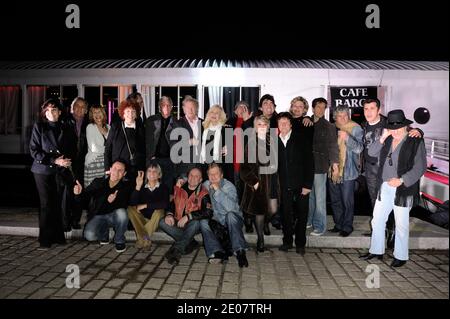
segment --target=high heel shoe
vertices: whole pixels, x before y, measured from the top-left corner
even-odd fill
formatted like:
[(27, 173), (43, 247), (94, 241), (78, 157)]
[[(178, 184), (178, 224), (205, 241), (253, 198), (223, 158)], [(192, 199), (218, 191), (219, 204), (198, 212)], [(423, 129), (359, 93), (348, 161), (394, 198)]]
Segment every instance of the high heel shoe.
[(264, 240), (262, 239), (260, 239), (262, 240), (258, 239), (256, 248), (257, 252), (264, 252), (265, 250), (264, 244)]

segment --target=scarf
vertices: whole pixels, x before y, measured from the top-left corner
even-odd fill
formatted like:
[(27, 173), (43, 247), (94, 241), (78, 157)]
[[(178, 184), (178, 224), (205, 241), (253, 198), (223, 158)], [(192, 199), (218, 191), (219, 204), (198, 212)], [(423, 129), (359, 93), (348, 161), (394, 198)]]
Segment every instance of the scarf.
[[(201, 163), (205, 163), (207, 158), (206, 152), (206, 144), (208, 141), (208, 135), (214, 135), (213, 142), (213, 161), (216, 162), (221, 158), (222, 147), (221, 146), (221, 133), (222, 125), (217, 125), (215, 126), (211, 126), (203, 131), (201, 153), (200, 157)], [(209, 160), (208, 164), (210, 162), (210, 158), (208, 158)]]
[[(339, 162), (338, 172), (339, 172), (337, 178), (333, 178), (332, 171), (331, 167), (330, 170), (330, 174), (329, 174), (332, 178), (333, 183), (342, 183), (343, 181), (344, 169), (346, 161), (346, 152), (347, 150), (345, 141), (338, 138)], [(336, 127), (340, 130), (341, 130), (345, 132), (349, 135), (351, 135), (352, 129), (359, 125), (355, 122), (350, 120), (350, 121), (345, 124), (341, 126), (336, 123)]]

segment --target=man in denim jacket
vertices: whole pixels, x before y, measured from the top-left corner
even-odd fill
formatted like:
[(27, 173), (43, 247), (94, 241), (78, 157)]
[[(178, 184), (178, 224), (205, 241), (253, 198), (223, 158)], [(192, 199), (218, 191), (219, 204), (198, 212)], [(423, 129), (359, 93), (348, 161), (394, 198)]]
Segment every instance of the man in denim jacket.
[[(209, 191), (213, 210), (213, 215), (212, 219), (217, 222), (227, 230), (231, 241), (231, 248), (238, 261), (239, 267), (248, 267), (248, 263), (245, 252), (247, 245), (243, 232), (243, 215), (239, 208), (238, 198), (236, 188), (231, 182), (223, 178), (222, 168), (218, 164), (214, 163), (208, 167), (208, 176), (209, 180), (204, 183), (204, 187)], [(202, 234), (206, 253), (210, 263), (219, 263), (226, 259), (227, 256), (224, 248), (216, 237), (211, 228), (208, 220), (205, 219), (200, 221), (200, 227)]]
[(353, 230), (354, 200), (354, 195), (355, 181), (358, 177), (360, 173), (360, 153), (364, 150), (363, 137), (363, 131), (361, 127), (350, 119), (350, 111), (348, 107), (344, 106), (340, 106), (335, 109), (333, 116), (335, 120), (335, 124), (338, 131), (338, 137), (339, 161), (338, 170), (334, 170), (329, 181), (329, 189), (334, 221), (335, 225), (331, 232), (338, 232), (341, 236), (346, 237), (350, 235)]

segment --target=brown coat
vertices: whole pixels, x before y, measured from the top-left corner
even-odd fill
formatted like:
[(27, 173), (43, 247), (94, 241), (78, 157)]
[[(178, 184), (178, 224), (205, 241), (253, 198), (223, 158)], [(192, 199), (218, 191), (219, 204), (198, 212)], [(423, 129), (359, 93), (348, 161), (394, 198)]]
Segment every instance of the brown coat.
[[(257, 155), (256, 163), (249, 163), (249, 149), (256, 148), (256, 144), (260, 148), (262, 143), (258, 143), (259, 139), (255, 137), (250, 138), (250, 139), (245, 148), (244, 162), (240, 167), (240, 177), (244, 183), (244, 189), (241, 204), (241, 209), (246, 213), (254, 215), (268, 215), (268, 203), (271, 196), (271, 183), (273, 178), (275, 178), (277, 187), (276, 191), (278, 200), (280, 195), (277, 173), (271, 174), (261, 174), (259, 169), (269, 165), (262, 164), (259, 160)], [(275, 149), (272, 142), (270, 148), (270, 154), (274, 156), (271, 161), (277, 161)], [(258, 189), (254, 190), (255, 183), (259, 183)]]

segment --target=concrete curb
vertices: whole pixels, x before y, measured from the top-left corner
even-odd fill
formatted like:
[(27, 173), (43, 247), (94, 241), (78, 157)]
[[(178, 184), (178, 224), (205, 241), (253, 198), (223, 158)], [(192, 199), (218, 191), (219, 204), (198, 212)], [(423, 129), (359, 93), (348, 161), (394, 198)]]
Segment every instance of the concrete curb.
[[(344, 248), (367, 249), (370, 245), (370, 237), (364, 236), (356, 231), (348, 237), (342, 237), (329, 233), (322, 236), (307, 236), (307, 247), (322, 248)], [(414, 249), (426, 250), (430, 249), (441, 250), (449, 250), (449, 237), (410, 237), (409, 248)], [(3, 235), (38, 237), (39, 231), (38, 227), (26, 227), (4, 226), (0, 226), (0, 234)], [(266, 246), (278, 246), (282, 244), (282, 235), (278, 234), (273, 234), (269, 236), (265, 236), (265, 242)], [(156, 242), (168, 243), (173, 242), (173, 239), (163, 232), (158, 231), (153, 235), (152, 240)], [(82, 230), (74, 230), (65, 233), (67, 239), (82, 239)], [(246, 241), (251, 245), (256, 245), (257, 238), (256, 234), (245, 234)], [(136, 237), (134, 231), (127, 231), (125, 235), (127, 240), (131, 242), (135, 241)], [(195, 237), (197, 241), (202, 242), (202, 236), (199, 234)], [(111, 229), (109, 238), (113, 238), (114, 233)]]

